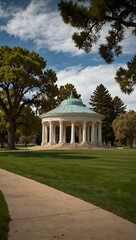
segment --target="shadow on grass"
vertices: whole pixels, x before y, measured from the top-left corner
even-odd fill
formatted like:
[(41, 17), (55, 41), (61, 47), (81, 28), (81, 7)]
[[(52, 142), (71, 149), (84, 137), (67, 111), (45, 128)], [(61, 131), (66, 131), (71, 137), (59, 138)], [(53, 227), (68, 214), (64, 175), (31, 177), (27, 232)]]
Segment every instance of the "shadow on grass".
[(67, 159), (72, 160), (70, 159), (79, 160), (86, 160), (98, 158), (96, 156), (92, 156), (90, 152), (90, 154), (86, 153), (83, 150), (82, 152), (80, 151), (62, 151), (49, 151), (45, 150), (47, 151), (40, 151), (22, 152), (0, 152), (0, 159), (3, 155), (4, 159), (6, 156), (9, 157), (13, 157), (13, 156), (17, 158), (19, 157), (24, 158), (46, 158), (61, 159), (59, 158)]

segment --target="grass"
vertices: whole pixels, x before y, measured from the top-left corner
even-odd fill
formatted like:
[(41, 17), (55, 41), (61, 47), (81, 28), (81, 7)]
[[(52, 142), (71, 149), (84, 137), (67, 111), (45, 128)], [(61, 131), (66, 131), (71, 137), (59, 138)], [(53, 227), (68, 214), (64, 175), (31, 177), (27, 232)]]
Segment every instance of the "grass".
[(35, 180), (61, 190), (65, 192), (78, 197), (101, 207), (131, 221), (136, 223), (136, 149), (113, 149), (107, 150), (74, 151), (47, 151), (25, 152), (0, 152), (0, 167), (7, 170)]
[(8, 235), (8, 233), (9, 227), (8, 229), (9, 221), (10, 219), (8, 210), (7, 205), (5, 201), (4, 197), (1, 191), (0, 192), (0, 240), (6, 240)]

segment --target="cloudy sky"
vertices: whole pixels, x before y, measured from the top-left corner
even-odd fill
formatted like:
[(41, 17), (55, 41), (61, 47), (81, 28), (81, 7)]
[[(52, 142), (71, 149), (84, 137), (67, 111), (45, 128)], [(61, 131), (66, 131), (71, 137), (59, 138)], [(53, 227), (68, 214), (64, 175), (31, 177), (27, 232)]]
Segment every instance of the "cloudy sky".
[[(112, 97), (119, 96), (127, 106), (127, 110), (133, 109), (136, 110), (136, 91), (130, 95), (126, 95), (121, 92), (119, 86), (114, 79), (116, 71), (120, 66), (125, 66), (125, 62), (129, 61), (136, 52), (136, 40), (127, 31), (126, 37), (122, 44), (123, 48), (123, 54), (118, 58), (116, 58), (114, 64), (107, 65), (100, 57), (97, 53), (98, 45), (94, 46), (91, 53), (86, 54), (81, 50), (77, 49), (72, 41), (71, 36), (74, 30), (71, 26), (64, 24), (59, 14), (57, 4), (60, 0), (22, 0), (24, 1), (16, 0), (0, 0), (0, 45), (19, 46), (29, 49), (31, 51), (35, 51), (41, 55), (47, 62), (47, 68), (51, 68), (56, 71), (58, 79), (58, 86), (70, 83), (74, 85), (81, 96), (84, 103), (88, 106), (89, 99), (91, 95), (96, 88), (96, 86), (102, 83), (108, 90)], [(104, 37), (107, 30), (105, 27), (101, 33), (101, 37), (100, 42), (104, 42)]]

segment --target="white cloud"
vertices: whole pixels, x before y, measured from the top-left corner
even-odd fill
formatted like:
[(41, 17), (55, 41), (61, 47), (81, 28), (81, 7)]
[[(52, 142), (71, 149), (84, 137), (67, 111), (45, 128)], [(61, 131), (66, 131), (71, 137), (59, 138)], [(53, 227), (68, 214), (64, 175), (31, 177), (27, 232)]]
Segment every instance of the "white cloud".
[(5, 12), (2, 5), (1, 4), (0, 2), (0, 18), (5, 18)]
[[(49, 50), (58, 52), (69, 53), (73, 55), (77, 55), (84, 54), (84, 51), (79, 49), (75, 47), (74, 43), (71, 38), (72, 34), (77, 29), (74, 29), (69, 25), (64, 24), (62, 20), (58, 11), (51, 10), (50, 5), (51, 0), (38, 0), (40, 1), (33, 0), (27, 7), (26, 9), (14, 9), (14, 14), (12, 9), (11, 13), (12, 16), (5, 26), (4, 25), (1, 29), (5, 31), (9, 34), (18, 37), (22, 40), (32, 40), (36, 44), (37, 48), (43, 48), (47, 47)], [(123, 40), (123, 48), (126, 53), (133, 53), (136, 46), (134, 39), (131, 37), (130, 31), (128, 31), (125, 42)], [(101, 37), (98, 43), (93, 46), (92, 51), (94, 53), (98, 51), (99, 43), (104, 43), (106, 34), (108, 31), (109, 27), (107, 24), (101, 31)], [(3, 15), (11, 11), (4, 11), (0, 4), (0, 14)]]
[(123, 53), (128, 54), (135, 54), (136, 46), (136, 36), (135, 36), (131, 34), (131, 30), (129, 28), (125, 33), (125, 39), (122, 41)]
[(112, 99), (116, 96), (120, 97), (122, 100), (127, 106), (127, 110), (133, 109), (136, 110), (135, 97), (135, 93), (131, 94), (132, 95), (123, 94), (120, 89), (118, 84), (116, 83), (114, 79), (116, 71), (120, 66), (121, 65), (113, 64), (111, 65), (101, 65), (93, 67), (89, 67), (75, 66), (64, 69), (57, 72), (58, 80), (58, 86), (63, 85), (69, 83), (73, 84), (76, 88), (78, 93), (81, 94), (81, 97), (84, 103), (88, 106), (90, 96), (94, 91), (95, 90), (97, 85), (103, 84), (108, 90), (111, 95)]
[[(71, 26), (64, 24), (60, 16), (58, 11), (53, 10), (50, 8), (50, 4), (51, 0), (33, 0), (27, 7), (26, 9), (10, 6), (9, 5), (7, 9), (0, 1), (0, 18), (5, 18), (10, 17), (10, 20), (8, 20), (6, 25), (2, 26), (1, 29), (5, 31), (9, 34), (18, 37), (22, 40), (32, 40), (36, 44), (37, 48), (47, 48), (52, 51), (56, 52), (69, 53), (73, 55), (79, 55), (84, 53), (83, 51), (76, 48), (71, 38), (72, 34), (75, 30)], [(88, 104), (90, 96), (98, 85), (102, 83), (109, 91), (112, 97), (114, 97), (117, 95), (122, 99), (129, 109), (136, 109), (135, 98), (135, 93), (128, 96), (122, 93), (118, 85), (114, 79), (116, 71), (119, 66), (120, 65), (114, 64), (110, 65), (101, 65), (93, 67), (82, 67), (82, 65), (65, 68), (64, 70), (58, 71), (58, 85), (65, 85), (66, 83), (70, 83), (74, 85), (77, 89), (78, 93), (80, 93), (85, 104), (89, 105)], [(136, 45), (135, 39), (131, 36), (130, 31), (127, 31), (125, 35), (125, 39), (122, 44), (123, 46), (124, 53), (131, 54), (135, 53)], [(107, 24), (101, 32), (101, 38), (99, 41), (99, 43), (104, 43), (105, 39), (105, 36), (109, 28)], [(98, 43), (91, 48), (94, 53), (98, 51)], [(52, 4), (54, 1), (52, 0)]]
[(6, 6), (6, 4), (5, 3), (0, 1), (0, 19), (2, 19), (11, 18), (13, 14), (21, 10), (19, 9), (21, 8), (11, 5), (13, 4)]
[(13, 13), (13, 17), (8, 21), (7, 25), (3, 26), (1, 30), (5, 30), (8, 34), (13, 35), (20, 38), (22, 40), (33, 40), (35, 44), (36, 44), (38, 48), (42, 48), (46, 47), (53, 51), (60, 52), (68, 52), (72, 54), (78, 54), (76, 55), (83, 53), (83, 51), (79, 50), (75, 47), (71, 37), (73, 30), (71, 26), (64, 24), (60, 16), (58, 11), (50, 11), (48, 8), (49, 0), (48, 2), (47, 0), (45, 5), (45, 1), (39, 0), (41, 1), (32, 1), (25, 10), (23, 9), (19, 9), (21, 10), (14, 14)]

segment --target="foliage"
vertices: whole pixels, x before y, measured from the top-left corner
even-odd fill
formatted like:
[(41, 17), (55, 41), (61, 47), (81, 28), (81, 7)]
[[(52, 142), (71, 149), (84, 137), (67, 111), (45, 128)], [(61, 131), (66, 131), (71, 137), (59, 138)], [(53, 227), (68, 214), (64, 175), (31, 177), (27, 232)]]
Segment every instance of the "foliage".
[(37, 113), (40, 114), (44, 113), (49, 111), (57, 106), (57, 101), (56, 101), (58, 94), (58, 88), (56, 83), (57, 79), (57, 76), (54, 75), (53, 77), (52, 72), (49, 72), (48, 77), (48, 85), (46, 87), (46, 93), (45, 90), (42, 94), (41, 93), (38, 97), (35, 103), (35, 106), (37, 110)]
[(134, 86), (136, 86), (136, 57), (135, 55), (131, 62), (130, 60), (130, 62), (127, 63), (127, 69), (125, 69), (121, 67), (119, 69), (116, 74), (115, 80), (116, 78), (116, 80), (119, 84), (122, 91), (122, 92), (130, 94), (131, 93), (134, 91)]
[(112, 63), (114, 56), (118, 56), (122, 53), (122, 48), (119, 44), (122, 42), (125, 37), (125, 33), (129, 27), (132, 35), (136, 36), (136, 21), (135, 23), (136, 5), (135, 0), (119, 0), (121, 1), (115, 0), (95, 0), (87, 1), (88, 3), (87, 5), (79, 3), (81, 1), (63, 1), (61, 0), (58, 6), (59, 6), (60, 13), (63, 19), (66, 24), (71, 24), (74, 28), (78, 29), (78, 32), (74, 33), (72, 37), (77, 47), (83, 49), (87, 52), (91, 51), (93, 44), (96, 44), (100, 40), (101, 31), (103, 27), (109, 25), (109, 30), (107, 35), (105, 39), (107, 43), (103, 44), (100, 44), (99, 48), (99, 52), (101, 56), (107, 63)]
[(50, 70), (45, 71), (46, 61), (35, 52), (30, 52), (26, 49), (18, 47), (14, 47), (2, 46), (0, 49), (0, 105), (3, 110), (5, 114), (9, 124), (8, 131), (8, 149), (15, 149), (15, 143), (14, 145), (15, 140), (16, 122), (22, 110), (26, 105), (35, 104), (35, 101), (43, 94), (47, 94), (47, 89), (48, 83), (50, 79), (56, 79), (56, 73), (50, 69)]
[(21, 113), (18, 118), (17, 123), (17, 133), (19, 133), (21, 135), (26, 136), (35, 135), (40, 131), (41, 125), (41, 121), (39, 117), (35, 115), (34, 111), (32, 110), (30, 106), (25, 106), (27, 107), (24, 107)]
[(112, 98), (109, 92), (103, 84), (101, 84), (97, 86), (90, 98), (90, 102), (89, 103), (94, 111), (105, 116), (105, 117), (102, 121), (102, 139), (106, 144), (110, 141), (112, 146), (114, 143), (114, 135), (112, 127), (112, 122), (115, 116), (114, 115), (114, 106), (112, 100)]
[(4, 197), (1, 191), (0, 192), (0, 240), (7, 240), (8, 238), (9, 224), (10, 218), (7, 205), (5, 201)]
[[(62, 18), (65, 23), (71, 25), (78, 30), (73, 34), (72, 38), (77, 48), (85, 50), (87, 52), (93, 51), (92, 50), (93, 45), (99, 43), (99, 49), (98, 51), (100, 55), (107, 63), (111, 63), (114, 61), (114, 57), (118, 57), (122, 52), (122, 48), (121, 44), (125, 37), (126, 32), (130, 29), (130, 34), (136, 36), (136, 0), (95, 0), (87, 1), (73, 0), (65, 1), (61, 0), (58, 5)], [(128, 63), (128, 70), (121, 68), (117, 72), (116, 76), (116, 80), (119, 84), (123, 92), (130, 94), (134, 90), (134, 86), (136, 83), (136, 57), (135, 55), (131, 62)], [(101, 35), (101, 32), (104, 28), (109, 30), (105, 38), (105, 43), (101, 43), (100, 39)]]
[(112, 146), (114, 143), (115, 138), (113, 130), (112, 125), (113, 120), (122, 113), (125, 113), (126, 107), (121, 99), (117, 96), (113, 99), (112, 98), (109, 92), (103, 84), (101, 84), (97, 86), (96, 89), (91, 96), (89, 104), (90, 104), (92, 109), (96, 112), (105, 116), (105, 117), (102, 121), (102, 136), (103, 142), (107, 143), (106, 144), (110, 141)]
[(34, 144), (35, 146), (36, 142), (36, 135), (32, 135), (28, 136), (29, 135), (25, 136), (20, 136), (19, 141), (21, 143), (25, 145), (26, 146), (29, 144)]
[(54, 150), (49, 151), (15, 152), (0, 153), (0, 167), (7, 170), (21, 175), (50, 186), (75, 196), (92, 203), (98, 206), (136, 223), (136, 157), (136, 149), (119, 149), (114, 148), (110, 149), (104, 149), (85, 151), (76, 150), (70, 151), (61, 150), (53, 151)]
[(69, 98), (72, 93), (72, 96), (78, 99), (82, 96), (81, 95), (77, 93), (77, 91), (75, 87), (73, 87), (75, 86), (69, 83), (65, 84), (67, 85), (61, 86), (60, 87), (58, 91), (58, 96), (57, 101), (59, 105), (63, 100)]
[(115, 117), (121, 114), (126, 112), (126, 105), (124, 105), (124, 103), (118, 96), (114, 96), (116, 97), (112, 100), (112, 102), (114, 106)]
[(114, 120), (112, 125), (113, 127), (113, 129), (117, 139), (120, 140), (126, 138), (128, 142), (131, 148), (132, 148), (134, 139), (136, 139), (136, 112), (135, 112), (131, 110), (131, 111), (128, 112), (124, 114), (122, 114)]
[(19, 137), (19, 142), (25, 144), (26, 146), (29, 142), (30, 143), (36, 144), (37, 142), (36, 140), (39, 135), (41, 135), (41, 121), (40, 119), (31, 108), (30, 106), (25, 106), (27, 107), (24, 107), (20, 115), (17, 120), (17, 131), (16, 131)]

